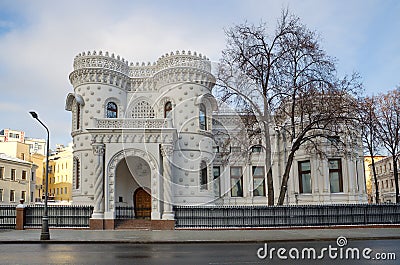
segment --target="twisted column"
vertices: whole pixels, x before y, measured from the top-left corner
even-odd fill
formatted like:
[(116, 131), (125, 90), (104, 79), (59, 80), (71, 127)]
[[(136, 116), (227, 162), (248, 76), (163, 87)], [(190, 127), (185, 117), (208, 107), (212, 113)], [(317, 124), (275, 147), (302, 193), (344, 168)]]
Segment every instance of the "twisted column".
[(167, 220), (173, 220), (174, 218), (174, 214), (172, 208), (172, 183), (171, 164), (170, 162), (172, 158), (173, 151), (173, 147), (174, 146), (165, 144), (161, 146), (161, 151), (163, 158), (163, 189), (164, 199), (163, 197), (164, 203), (164, 211), (162, 217), (162, 219)]
[(94, 202), (95, 200), (93, 218), (95, 218), (102, 219), (104, 214), (104, 182), (103, 178), (104, 172), (103, 166), (104, 154), (104, 144), (99, 144), (95, 143), (97, 144), (92, 144), (93, 150), (93, 152), (96, 158), (95, 175), (95, 182), (94, 189), (95, 187)]

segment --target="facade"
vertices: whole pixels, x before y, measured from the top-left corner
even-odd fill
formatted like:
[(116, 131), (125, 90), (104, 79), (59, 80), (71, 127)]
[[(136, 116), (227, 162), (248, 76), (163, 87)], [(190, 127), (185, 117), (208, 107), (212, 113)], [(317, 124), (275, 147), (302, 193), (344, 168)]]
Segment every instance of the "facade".
[(4, 129), (0, 131), (0, 142), (17, 142), (24, 143), (25, 135), (26, 134), (22, 131), (13, 130), (9, 129)]
[[(264, 155), (261, 141), (254, 142), (245, 148), (241, 143), (232, 141), (227, 145), (220, 133), (226, 131), (230, 134), (241, 133), (236, 129), (237, 115), (219, 113), (216, 100), (212, 94), (215, 79), (211, 72), (211, 62), (200, 54), (182, 51), (163, 55), (154, 64), (130, 64), (122, 58), (99, 51), (79, 54), (74, 60), (74, 69), (69, 77), (74, 89), (66, 98), (66, 109), (72, 113), (73, 160), (73, 181), (72, 194), (74, 203), (94, 205), (93, 219), (115, 219), (117, 206), (134, 206), (135, 216), (157, 220), (170, 220), (174, 218), (172, 205), (222, 204), (227, 205), (267, 205)], [(361, 148), (356, 148), (351, 155), (335, 152), (328, 143), (320, 143), (326, 145), (329, 157), (322, 158), (305, 150), (299, 151), (291, 174), (288, 190), (287, 204), (350, 203), (366, 202), (365, 184)], [(286, 144), (277, 133), (274, 143), (273, 174), (275, 178), (277, 195), (279, 177), (283, 171), (284, 157), (288, 149)]]
[(4, 153), (12, 157), (14, 157), (23, 160), (29, 161), (30, 158), (29, 145), (26, 144), (18, 141), (10, 141), (6, 142), (0, 142), (0, 152)]
[(10, 156), (0, 152), (0, 204), (18, 204), (20, 199), (24, 199), (26, 203), (34, 202), (35, 180), (35, 175), (36, 167), (33, 163)]
[[(372, 157), (370, 156), (364, 156), (364, 166), (366, 181), (366, 186), (368, 198), (368, 202), (371, 203), (377, 202), (375, 201), (375, 197), (377, 197), (373, 194), (375, 191), (375, 189), (373, 189), (374, 182), (373, 177), (374, 179), (373, 174), (371, 166), (372, 166)], [(385, 156), (374, 156), (374, 159), (375, 163), (378, 161), (383, 159), (387, 157)]]
[(33, 191), (33, 201), (38, 202), (42, 200), (41, 195), (43, 195), (42, 177), (43, 175), (43, 163), (45, 156), (45, 147), (46, 141), (42, 139), (34, 139), (25, 137), (25, 132), (21, 131), (8, 129), (3, 129), (0, 133), (3, 133), (0, 136), (4, 141), (0, 141), (0, 153), (3, 153), (11, 157), (17, 158), (26, 161), (31, 162), (36, 165), (35, 180), (34, 179), (35, 185), (31, 191)]
[[(213, 118), (215, 123), (213, 132), (215, 143), (215, 157), (213, 161), (214, 184), (217, 199), (215, 203), (225, 205), (267, 205), (267, 188), (264, 145), (260, 134), (254, 133), (257, 129), (245, 114), (229, 113), (225, 110), (217, 113)], [(354, 144), (350, 139), (342, 139), (346, 142), (347, 150), (339, 150), (330, 140), (322, 139), (319, 143), (319, 150), (322, 154), (316, 152), (313, 147), (305, 145), (297, 151), (291, 168), (287, 190), (285, 204), (290, 205), (330, 204), (349, 203), (363, 203), (367, 202), (365, 179), (363, 168), (363, 155), (361, 146), (358, 142)], [(279, 194), (281, 181), (286, 166), (285, 162), (290, 152), (290, 144), (283, 133), (270, 127), (272, 154), (272, 172), (274, 184), (275, 202)], [(253, 127), (249, 133), (250, 123)]]
[[(58, 202), (70, 202), (72, 199), (72, 179), (73, 165), (72, 144), (66, 147), (62, 146), (58, 146), (57, 151), (49, 156), (49, 184), (48, 189), (49, 195), (49, 199)], [(43, 165), (45, 168), (45, 161), (43, 161)]]
[(40, 154), (44, 156), (46, 155), (46, 140), (42, 139), (30, 138), (25, 137), (25, 144), (28, 144), (29, 146), (29, 152), (32, 154)]
[(30, 162), (37, 166), (35, 175), (36, 177), (35, 181), (34, 198), (34, 202), (41, 202), (43, 198), (44, 192), (44, 187), (43, 183), (45, 170), (45, 161), (46, 157), (44, 155), (36, 153), (34, 153), (30, 155)]
[[(393, 171), (393, 157), (387, 157), (380, 160), (375, 163), (377, 175), (380, 203), (395, 203), (396, 201), (395, 183)], [(373, 178), (371, 175), (372, 183), (372, 191), (373, 201), (376, 202), (375, 189), (375, 183)], [(400, 168), (400, 162), (397, 160), (398, 168)], [(372, 172), (371, 168), (369, 172)]]

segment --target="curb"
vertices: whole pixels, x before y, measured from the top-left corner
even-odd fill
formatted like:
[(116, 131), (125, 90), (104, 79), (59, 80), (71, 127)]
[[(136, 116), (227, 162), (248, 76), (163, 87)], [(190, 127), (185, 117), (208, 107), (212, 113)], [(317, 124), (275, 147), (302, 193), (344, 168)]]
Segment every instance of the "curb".
[[(164, 241), (156, 240), (152, 241), (134, 240), (50, 240), (46, 241), (36, 240), (16, 240), (12, 241), (4, 240), (0, 240), (0, 244), (42, 244), (237, 244), (256, 243), (275, 242), (273, 243), (286, 242), (306, 242), (329, 241), (335, 241), (338, 237), (333, 237), (329, 238), (300, 239), (284, 239), (256, 240), (207, 240), (209, 239), (201, 240), (162, 240)], [(390, 236), (388, 237), (347, 237), (348, 240), (362, 241), (363, 240), (400, 240), (400, 236)]]

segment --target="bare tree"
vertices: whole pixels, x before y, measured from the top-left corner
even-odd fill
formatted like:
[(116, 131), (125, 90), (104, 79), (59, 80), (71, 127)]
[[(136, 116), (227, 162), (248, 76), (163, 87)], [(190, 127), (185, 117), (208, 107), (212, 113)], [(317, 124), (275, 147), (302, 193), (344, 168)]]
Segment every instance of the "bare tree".
[(378, 203), (380, 202), (379, 195), (379, 189), (378, 185), (376, 168), (375, 163), (375, 157), (379, 148), (380, 144), (378, 137), (378, 132), (377, 128), (378, 124), (376, 113), (377, 109), (377, 105), (375, 97), (366, 97), (362, 98), (359, 104), (359, 121), (362, 131), (361, 129), (362, 140), (364, 144), (366, 151), (371, 158), (371, 167), (374, 180), (375, 190), (375, 202)]
[(281, 185), (278, 204), (283, 204), (290, 172), (296, 151), (306, 142), (312, 143), (314, 139), (323, 137), (327, 138), (344, 127), (337, 125), (339, 120), (342, 125), (351, 117), (350, 111), (354, 106), (351, 94), (359, 88), (356, 75), (349, 79), (337, 80), (334, 60), (326, 55), (319, 45), (319, 41), (315, 33), (309, 30), (302, 24), (297, 16), (290, 15), (287, 9), (283, 11), (274, 34), (269, 35), (264, 23), (259, 26), (245, 24), (233, 27), (226, 32), (228, 40), (226, 49), (224, 50), (218, 76), (218, 87), (222, 100), (238, 103), (246, 102), (252, 109), (261, 127), (261, 133), (266, 153), (265, 158), (268, 192), (268, 205), (274, 205), (274, 191), (271, 167), (271, 136), (269, 130), (271, 126), (275, 127), (289, 135), (290, 148)]
[(278, 46), (278, 40), (287, 34), (291, 34), (293, 26), (297, 23), (297, 19), (289, 20), (287, 12), (284, 12), (275, 33), (271, 37), (267, 33), (267, 29), (265, 23), (258, 26), (246, 24), (238, 25), (231, 28), (226, 31), (227, 39), (227, 44), (226, 48), (222, 53), (221, 63), (219, 68), (217, 86), (221, 89), (216, 93), (220, 95), (222, 100), (232, 102), (244, 108), (242, 104), (250, 106), (257, 117), (261, 128), (261, 133), (263, 140), (263, 145), (265, 152), (265, 161), (267, 176), (268, 202), (269, 206), (274, 204), (274, 185), (272, 176), (271, 163), (272, 159), (271, 150), (271, 141), (269, 129), (271, 122), (271, 103), (275, 96), (278, 78), (277, 73), (277, 66), (283, 55)]
[(380, 95), (377, 100), (377, 125), (378, 137), (383, 145), (387, 150), (392, 157), (394, 179), (395, 185), (396, 199), (396, 203), (399, 203), (400, 200), (399, 195), (399, 189), (398, 166), (397, 161), (398, 161), (400, 149), (400, 88), (398, 88), (385, 94)]

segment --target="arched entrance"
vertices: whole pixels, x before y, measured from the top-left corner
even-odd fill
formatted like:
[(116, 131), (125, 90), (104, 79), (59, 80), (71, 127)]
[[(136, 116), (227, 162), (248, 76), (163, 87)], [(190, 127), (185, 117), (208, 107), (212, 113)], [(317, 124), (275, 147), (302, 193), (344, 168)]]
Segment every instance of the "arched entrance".
[(151, 216), (151, 195), (142, 188), (139, 188), (135, 191), (134, 196), (134, 201), (135, 217), (139, 219), (143, 218), (144, 219), (150, 218)]
[(138, 156), (126, 156), (116, 165), (116, 181), (115, 185), (116, 205), (116, 219), (150, 219), (152, 212), (151, 181), (151, 169), (147, 161)]

